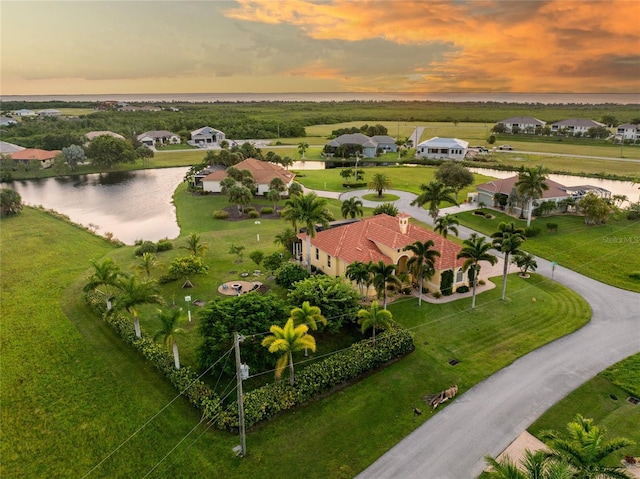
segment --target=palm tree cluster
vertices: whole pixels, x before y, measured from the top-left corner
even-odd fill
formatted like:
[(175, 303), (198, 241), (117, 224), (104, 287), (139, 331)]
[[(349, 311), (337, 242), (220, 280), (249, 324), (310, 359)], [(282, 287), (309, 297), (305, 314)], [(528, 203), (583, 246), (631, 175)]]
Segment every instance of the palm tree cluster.
[(525, 240), (524, 229), (516, 227), (514, 222), (507, 223), (502, 221), (498, 226), (498, 231), (492, 234), (494, 248), (504, 254), (503, 282), (501, 300), (505, 300), (509, 262), (510, 255), (516, 255), (520, 253), (520, 247)]
[(448, 202), (454, 205), (458, 205), (455, 196), (455, 190), (438, 181), (432, 181), (428, 184), (422, 184), (420, 187), (422, 192), (416, 199), (411, 202), (411, 206), (417, 206), (422, 207), (423, 205), (428, 204), (429, 213), (435, 223), (439, 213), (440, 205), (443, 202)]

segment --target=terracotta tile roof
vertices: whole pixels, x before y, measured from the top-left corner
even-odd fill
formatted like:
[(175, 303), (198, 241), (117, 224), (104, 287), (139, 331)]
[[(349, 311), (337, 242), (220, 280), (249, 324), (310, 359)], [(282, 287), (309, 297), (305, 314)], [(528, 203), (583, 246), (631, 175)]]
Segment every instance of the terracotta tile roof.
[(15, 160), (50, 160), (54, 159), (57, 154), (61, 153), (61, 150), (56, 150), (50, 151), (32, 148), (28, 148), (11, 153), (11, 158)]
[[(382, 260), (387, 264), (393, 264), (392, 259), (384, 254), (378, 245), (397, 250), (418, 241), (423, 242), (429, 240), (434, 241), (434, 248), (442, 254), (436, 260), (436, 267), (439, 271), (462, 266), (465, 260), (455, 258), (462, 248), (458, 245), (433, 232), (409, 223), (405, 234), (400, 229), (399, 218), (381, 214), (361, 221), (319, 232), (311, 240), (312, 245), (334, 257), (339, 258), (349, 264), (355, 261), (367, 263), (371, 261), (376, 262)], [(304, 232), (298, 235), (304, 242), (307, 236)]]
[[(288, 184), (296, 176), (291, 172), (276, 164), (251, 158), (248, 158), (233, 166), (240, 171), (245, 170), (250, 171), (255, 181), (259, 184), (269, 184), (273, 178), (278, 177), (282, 180), (284, 184)], [(219, 181), (227, 177), (226, 171), (215, 171), (203, 178), (203, 181)]]
[[(489, 182), (481, 184), (476, 186), (477, 191), (481, 189), (493, 193), (499, 193), (509, 195), (515, 186), (515, 184), (518, 180), (518, 175), (503, 179), (495, 179)], [(549, 186), (549, 190), (543, 191), (542, 198), (552, 198), (568, 196), (565, 186), (552, 180), (548, 179), (544, 182)]]

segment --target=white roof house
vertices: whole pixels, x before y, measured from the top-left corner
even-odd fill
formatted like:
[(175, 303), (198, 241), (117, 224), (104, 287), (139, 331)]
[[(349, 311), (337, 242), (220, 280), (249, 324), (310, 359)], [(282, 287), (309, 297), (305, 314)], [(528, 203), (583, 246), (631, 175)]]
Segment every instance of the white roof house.
[(0, 117), (0, 126), (9, 126), (15, 124), (17, 124), (17, 121), (14, 119), (9, 117), (1, 116)]
[(137, 136), (137, 140), (147, 146), (154, 146), (168, 144), (177, 144), (181, 143), (180, 136), (176, 134), (169, 131), (163, 130), (159, 130), (155, 131), (149, 131), (141, 134)]
[(191, 131), (191, 139), (189, 143), (195, 146), (199, 146), (203, 148), (219, 147), (221, 142), (225, 140), (226, 136), (222, 131), (207, 126)]
[(439, 159), (444, 159), (463, 160), (468, 150), (468, 142), (466, 141), (455, 138), (443, 138), (435, 137), (418, 144), (416, 148), (416, 157), (420, 158)]
[(26, 109), (22, 109), (14, 112), (14, 114), (15, 116), (24, 117), (36, 116), (36, 113), (34, 111)]
[(543, 128), (547, 123), (534, 117), (520, 116), (516, 116), (509, 118), (497, 122), (497, 124), (503, 124), (508, 131), (512, 131), (515, 126), (521, 133), (528, 133), (532, 134), (536, 132), (536, 128)]
[(635, 141), (640, 140), (640, 125), (638, 124), (625, 123), (618, 126), (616, 130), (616, 137), (621, 138), (625, 140), (631, 140)]
[(585, 134), (590, 128), (599, 127), (607, 127), (604, 124), (590, 119), (578, 119), (574, 118), (572, 119), (562, 120), (551, 124), (551, 132), (566, 132), (567, 134), (574, 135), (578, 133)]
[(91, 141), (97, 137), (106, 135), (109, 136), (123, 140), (125, 140), (125, 137), (121, 135), (111, 131), (92, 131), (87, 133), (86, 132), (85, 136), (88, 141)]

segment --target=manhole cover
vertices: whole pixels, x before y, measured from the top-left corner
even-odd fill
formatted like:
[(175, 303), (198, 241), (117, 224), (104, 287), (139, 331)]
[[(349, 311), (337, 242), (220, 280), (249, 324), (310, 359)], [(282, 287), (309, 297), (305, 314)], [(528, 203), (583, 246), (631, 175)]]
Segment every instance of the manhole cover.
[(455, 359), (451, 359), (447, 362), (452, 366), (454, 366), (456, 365), (460, 362), (459, 360), (454, 358)]
[(630, 404), (636, 405), (640, 403), (640, 399), (636, 397), (631, 396), (627, 398), (627, 402), (632, 403)]

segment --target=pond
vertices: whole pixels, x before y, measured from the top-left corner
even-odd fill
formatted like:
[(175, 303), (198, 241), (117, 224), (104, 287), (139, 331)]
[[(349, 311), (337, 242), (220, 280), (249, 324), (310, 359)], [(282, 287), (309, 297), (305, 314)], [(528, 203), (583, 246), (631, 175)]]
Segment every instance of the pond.
[(66, 215), (74, 222), (90, 228), (102, 235), (109, 232), (116, 238), (127, 244), (132, 244), (138, 239), (156, 241), (163, 238), (176, 238), (180, 233), (172, 200), (173, 193), (183, 179), (188, 168), (182, 167), (128, 172), (118, 172), (11, 182), (7, 184), (21, 195), (24, 203), (35, 206), (39, 205)]

